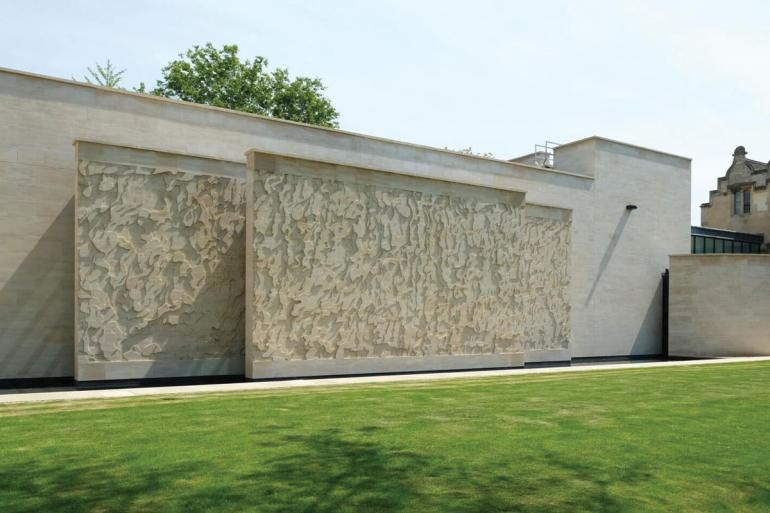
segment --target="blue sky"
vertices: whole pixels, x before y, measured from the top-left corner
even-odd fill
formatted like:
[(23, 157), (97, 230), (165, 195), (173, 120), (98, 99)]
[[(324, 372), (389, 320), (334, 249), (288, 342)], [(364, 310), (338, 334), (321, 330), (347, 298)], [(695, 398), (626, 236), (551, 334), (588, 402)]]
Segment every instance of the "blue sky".
[(768, 67), (770, 2), (586, 1), (468, 2), (436, 1), (207, 1), (0, 1), (4, 29), (0, 33), (0, 66), (69, 78), (82, 76), (88, 66), (108, 58), (126, 71), (124, 85), (153, 84), (163, 65), (193, 44), (239, 44), (243, 56), (264, 55), (272, 66), (287, 67), (294, 74), (321, 77), (338, 111), (343, 129), (440, 147), (467, 148), (505, 158), (527, 153), (544, 140), (564, 142), (595, 134), (693, 157), (693, 222), (699, 222), (698, 206), (729, 165), (734, 146), (746, 145), (751, 159), (770, 160), (770, 71)]

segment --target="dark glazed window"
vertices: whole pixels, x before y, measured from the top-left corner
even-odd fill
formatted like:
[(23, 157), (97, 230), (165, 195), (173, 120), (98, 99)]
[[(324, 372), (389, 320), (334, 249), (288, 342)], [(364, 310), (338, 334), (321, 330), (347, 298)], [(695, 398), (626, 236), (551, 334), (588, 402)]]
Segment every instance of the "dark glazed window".
[(744, 190), (743, 193), (743, 213), (750, 213), (751, 211), (751, 191), (749, 190)]
[(704, 253), (704, 238), (700, 236), (695, 236), (694, 239), (694, 253), (699, 254)]
[(733, 253), (756, 254), (762, 252), (762, 245), (754, 242), (745, 242), (700, 235), (691, 235), (691, 254), (714, 254)]

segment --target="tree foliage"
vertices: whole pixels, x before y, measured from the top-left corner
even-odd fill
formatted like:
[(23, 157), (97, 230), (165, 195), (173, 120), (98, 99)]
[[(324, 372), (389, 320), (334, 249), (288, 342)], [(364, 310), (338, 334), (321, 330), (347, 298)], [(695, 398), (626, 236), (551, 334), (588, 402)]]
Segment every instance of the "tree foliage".
[[(162, 70), (163, 77), (150, 92), (155, 95), (296, 121), (328, 127), (337, 127), (338, 113), (324, 93), (325, 88), (320, 79), (304, 77), (291, 78), (287, 69), (268, 70), (268, 60), (258, 55), (252, 60), (240, 61), (237, 45), (224, 45), (221, 50), (208, 43), (202, 47), (197, 45), (179, 55), (179, 59), (169, 62)], [(139, 92), (146, 92), (144, 84), (140, 84)]]
[(90, 67), (87, 68), (88, 74), (83, 76), (83, 80), (88, 83), (107, 87), (118, 88), (120, 82), (126, 70), (125, 69), (118, 71), (108, 59), (105, 66), (103, 66), (97, 62), (94, 70)]

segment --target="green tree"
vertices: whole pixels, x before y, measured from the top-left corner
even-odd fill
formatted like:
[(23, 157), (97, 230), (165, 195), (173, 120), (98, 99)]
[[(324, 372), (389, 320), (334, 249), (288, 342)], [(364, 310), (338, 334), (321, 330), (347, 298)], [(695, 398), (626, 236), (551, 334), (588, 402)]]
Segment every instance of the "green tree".
[[(87, 68), (89, 74), (83, 76), (83, 80), (88, 83), (108, 87), (117, 88), (126, 70), (125, 69), (118, 71), (116, 70), (108, 58), (106, 65), (103, 66), (97, 62), (95, 65), (95, 70), (90, 67)], [(74, 76), (72, 80), (76, 80)]]
[[(325, 88), (320, 79), (303, 77), (291, 78), (287, 69), (268, 70), (268, 60), (257, 55), (253, 61), (239, 59), (237, 45), (224, 45), (221, 50), (208, 43), (202, 47), (196, 45), (161, 69), (163, 77), (149, 93), (160, 96), (269, 116), (328, 127), (337, 127), (338, 113), (324, 93)], [(138, 92), (147, 92), (144, 84), (140, 84)]]

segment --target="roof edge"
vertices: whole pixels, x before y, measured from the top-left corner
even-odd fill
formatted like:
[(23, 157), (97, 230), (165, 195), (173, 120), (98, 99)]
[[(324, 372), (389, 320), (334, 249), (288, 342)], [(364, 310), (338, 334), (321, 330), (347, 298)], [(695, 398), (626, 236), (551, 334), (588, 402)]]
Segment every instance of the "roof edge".
[(193, 153), (185, 153), (175, 152), (155, 147), (134, 145), (119, 143), (115, 143), (103, 140), (77, 138), (72, 141), (72, 145), (75, 146), (82, 144), (97, 146), (111, 147), (131, 150), (136, 151), (157, 153), (172, 156), (179, 156), (194, 159), (205, 160), (215, 162), (223, 162), (229, 164), (242, 166), (246, 166), (246, 160), (239, 161), (230, 159), (226, 159), (214, 157)]
[(617, 144), (667, 156), (692, 162), (692, 158), (646, 147), (613, 139), (596, 135), (592, 135), (584, 138), (562, 144), (556, 147), (556, 149), (563, 147), (576, 145), (595, 140)]
[(293, 121), (202, 104), (157, 96), (121, 89), (107, 87), (74, 80), (7, 68), (0, 66), (0, 72), (35, 79), (50, 81), (73, 86), (96, 90), (111, 94), (123, 95), (145, 100), (171, 104), (249, 118), (254, 118), (269, 122), (285, 124), (315, 130), (361, 138), (384, 143), (401, 145), (456, 156), (460, 158), (492, 162), (509, 166), (516, 166), (547, 173), (551, 173), (590, 180), (594, 180), (593, 176), (551, 168), (546, 168), (518, 162), (511, 162), (505, 159), (491, 158), (430, 146), (333, 128)]

